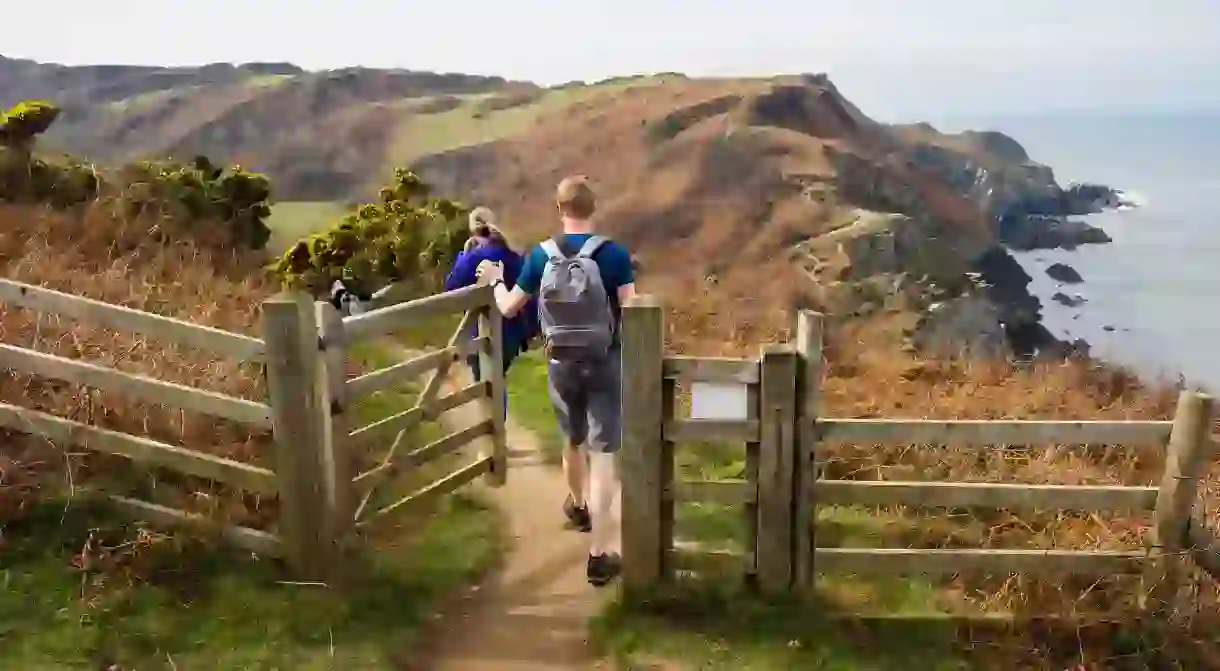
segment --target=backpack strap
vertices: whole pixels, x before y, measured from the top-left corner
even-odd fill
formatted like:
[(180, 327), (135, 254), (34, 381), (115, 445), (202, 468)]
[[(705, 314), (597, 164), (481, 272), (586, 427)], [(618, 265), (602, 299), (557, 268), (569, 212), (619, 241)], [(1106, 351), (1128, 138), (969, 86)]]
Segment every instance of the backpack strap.
[(568, 255), (561, 249), (561, 244), (558, 240), (551, 238), (540, 243), (541, 249), (546, 253), (551, 263), (557, 264), (567, 259)]
[(591, 258), (603, 245), (609, 241), (605, 236), (595, 235), (587, 240), (579, 251), (578, 256), (585, 258)]

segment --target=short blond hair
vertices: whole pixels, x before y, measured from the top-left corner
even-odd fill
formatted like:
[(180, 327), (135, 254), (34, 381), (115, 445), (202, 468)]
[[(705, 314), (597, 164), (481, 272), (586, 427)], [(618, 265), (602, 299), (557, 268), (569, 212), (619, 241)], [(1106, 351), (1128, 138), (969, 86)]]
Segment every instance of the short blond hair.
[(556, 200), (561, 213), (575, 219), (588, 219), (596, 212), (596, 205), (594, 193), (588, 183), (588, 178), (583, 175), (574, 175), (566, 178), (559, 183), (556, 193)]

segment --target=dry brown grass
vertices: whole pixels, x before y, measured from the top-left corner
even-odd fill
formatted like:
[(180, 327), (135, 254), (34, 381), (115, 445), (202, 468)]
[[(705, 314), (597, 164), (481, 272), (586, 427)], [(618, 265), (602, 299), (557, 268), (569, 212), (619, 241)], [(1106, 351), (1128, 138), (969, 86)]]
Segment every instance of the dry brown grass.
[[(1023, 369), (1006, 362), (925, 359), (901, 350), (901, 315), (883, 315), (873, 320), (833, 325), (826, 347), (826, 372), (822, 400), (825, 416), (845, 418), (1132, 420), (1171, 420), (1178, 391), (1175, 384), (1146, 382), (1121, 369), (1091, 361), (1043, 362)], [(1140, 550), (1146, 546), (1151, 515), (1048, 510), (1029, 514), (1000, 510), (923, 510), (900, 507), (862, 508), (829, 510), (820, 544), (856, 547)], [(824, 477), (834, 479), (1158, 486), (1164, 463), (1164, 448), (1059, 446), (960, 448), (926, 445), (887, 446), (861, 445), (828, 446), (822, 454)], [(1029, 576), (984, 576), (925, 581), (929, 609), (965, 613), (1005, 612), (1039, 616), (1052, 615), (1094, 616), (1133, 611), (1143, 589), (1137, 577), (1044, 580)], [(759, 337), (778, 343), (790, 338), (791, 311), (754, 303), (719, 286), (670, 310), (670, 349), (688, 354), (755, 356)], [(826, 595), (848, 609), (882, 609), (893, 581), (826, 581)], [(1215, 528), (1220, 512), (1219, 468), (1214, 466), (1201, 495), (1202, 511)], [(1212, 580), (1200, 574), (1194, 584), (1197, 608), (1206, 612), (1220, 602), (1220, 592)], [(759, 288), (782, 293), (784, 284), (767, 272), (757, 273)], [(752, 316), (756, 321), (743, 327), (734, 319)]]
[[(256, 333), (260, 301), (272, 292), (257, 258), (237, 255), (197, 241), (188, 233), (140, 222), (125, 222), (112, 217), (106, 205), (99, 204), (81, 213), (58, 215), (30, 208), (0, 207), (0, 274), (7, 278), (237, 332)], [(5, 305), (0, 321), (0, 342), (250, 399), (263, 398), (262, 370), (256, 365), (217, 360), (211, 355), (132, 333), (117, 332)], [(268, 520), (268, 510), (250, 497), (224, 495), (215, 485), (162, 473), (153, 474), (118, 460), (65, 452), (41, 439), (8, 431), (0, 460), (0, 522), (22, 509), (35, 484), (41, 487), (79, 486), (105, 480), (108, 493), (141, 492), (143, 498), (190, 509), (208, 509), (259, 527)], [(258, 461), (266, 456), (270, 435), (239, 424), (40, 377), (7, 372), (0, 381), (0, 401), (241, 461)], [(156, 487), (169, 479), (181, 487)]]

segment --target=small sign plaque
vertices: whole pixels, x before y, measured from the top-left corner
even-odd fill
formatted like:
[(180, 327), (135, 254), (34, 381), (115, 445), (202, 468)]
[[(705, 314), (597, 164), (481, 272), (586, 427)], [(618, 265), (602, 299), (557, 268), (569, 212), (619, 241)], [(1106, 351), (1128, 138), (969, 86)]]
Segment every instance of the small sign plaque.
[(746, 384), (725, 383), (693, 382), (691, 389), (691, 419), (748, 420), (748, 397)]

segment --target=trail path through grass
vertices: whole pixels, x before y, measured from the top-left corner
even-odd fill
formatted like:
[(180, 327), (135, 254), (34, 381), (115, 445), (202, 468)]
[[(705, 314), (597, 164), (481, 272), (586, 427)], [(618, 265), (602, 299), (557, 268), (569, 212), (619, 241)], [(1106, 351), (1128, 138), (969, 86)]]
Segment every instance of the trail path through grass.
[[(509, 549), (500, 569), (448, 606), (424, 638), (432, 643), (420, 665), (413, 668), (441, 671), (551, 671), (613, 668), (598, 658), (589, 641), (588, 621), (602, 610), (606, 600), (612, 598), (613, 588), (596, 590), (586, 581), (585, 570), (589, 536), (564, 528), (561, 506), (568, 489), (559, 469), (546, 464), (539, 438), (509, 417), (508, 430), (510, 462), (507, 485), (498, 489), (484, 488), (485, 497), (498, 507), (509, 528), (505, 534)], [(460, 430), (483, 419), (483, 409), (468, 404), (442, 416), (449, 430)], [(469, 377), (464, 369), (458, 377)]]

